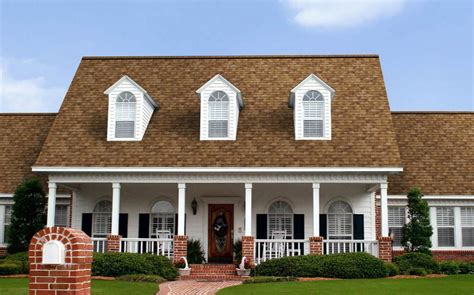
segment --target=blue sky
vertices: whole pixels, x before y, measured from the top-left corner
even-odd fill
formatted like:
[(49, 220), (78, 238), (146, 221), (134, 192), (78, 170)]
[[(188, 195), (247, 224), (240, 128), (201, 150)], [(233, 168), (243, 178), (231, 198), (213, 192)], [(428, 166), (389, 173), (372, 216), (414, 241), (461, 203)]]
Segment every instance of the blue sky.
[(228, 55), (251, 54), (334, 54), (375, 53), (380, 55), (391, 108), (395, 110), (474, 110), (473, 22), (474, 6), (470, 0), (432, 1), (382, 0), (331, 0), (231, 1), (156, 1), (148, 0), (126, 1), (99, 0), (67, 1), (14, 1), (0, 0), (0, 112), (32, 112), (57, 111), (82, 56), (89, 55)]

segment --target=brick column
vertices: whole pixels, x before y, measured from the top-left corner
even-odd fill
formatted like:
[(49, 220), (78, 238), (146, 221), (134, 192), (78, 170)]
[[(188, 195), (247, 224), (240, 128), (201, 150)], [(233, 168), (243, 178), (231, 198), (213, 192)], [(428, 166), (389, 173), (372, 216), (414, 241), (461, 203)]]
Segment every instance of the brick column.
[[(30, 267), (29, 280), (29, 294), (74, 294), (81, 295), (90, 294), (90, 288), (92, 257), (92, 250), (93, 248), (91, 239), (82, 231), (70, 228), (56, 227), (47, 227), (34, 235), (29, 246), (29, 263)], [(51, 250), (50, 245), (55, 243), (64, 246), (62, 251), (59, 247), (52, 247), (58, 251), (49, 251), (47, 256), (53, 253), (63, 253), (64, 260), (55, 264), (43, 264), (43, 247), (47, 247)]]
[(119, 235), (115, 235), (109, 234), (107, 237), (107, 252), (120, 252), (120, 241), (122, 237)]
[(393, 251), (392, 242), (392, 238), (390, 237), (378, 237), (379, 245), (379, 258), (384, 261), (387, 262), (392, 262)]
[(323, 237), (319, 237), (311, 237), (309, 238), (310, 244), (310, 254), (315, 255), (322, 255), (323, 253)]
[(173, 260), (175, 263), (179, 261), (182, 257), (187, 257), (187, 243), (188, 237), (185, 235), (176, 235), (174, 236), (173, 247)]
[(245, 256), (248, 262), (252, 265), (254, 264), (254, 252), (255, 238), (252, 236), (243, 236), (242, 239), (242, 257), (244, 257)]

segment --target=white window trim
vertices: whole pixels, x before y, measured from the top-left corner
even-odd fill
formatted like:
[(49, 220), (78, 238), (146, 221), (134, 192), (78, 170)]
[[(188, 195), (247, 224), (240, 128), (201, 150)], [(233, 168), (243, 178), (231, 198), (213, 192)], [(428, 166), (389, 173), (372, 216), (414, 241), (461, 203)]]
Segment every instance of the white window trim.
[[(350, 239), (346, 239), (349, 240), (353, 240), (354, 238), (353, 233), (354, 235), (354, 224), (353, 220), (354, 210), (351, 204), (348, 202), (344, 200), (339, 199), (331, 202), (330, 203), (327, 210), (326, 217), (327, 218), (326, 227), (327, 239), (331, 241), (331, 236), (333, 237), (344, 236), (349, 237), (349, 235), (330, 235), (330, 231), (329, 226), (330, 226), (329, 221), (329, 216), (331, 215), (336, 216), (341, 215), (347, 216), (345, 215), (350, 215), (350, 222), (351, 226)], [(345, 203), (350, 207), (351, 211), (350, 213), (333, 213), (329, 212), (330, 209), (332, 205), (337, 202), (341, 202)], [(340, 240), (340, 238), (338, 238), (334, 240)]]
[[(112, 205), (112, 202), (108, 200), (99, 200), (99, 201), (95, 203), (92, 214), (92, 230), (91, 228), (92, 233), (92, 237), (104, 237), (104, 234), (106, 237), (108, 233), (109, 235), (111, 231), (111, 226), (112, 220), (111, 222), (112, 216), (112, 209), (109, 214), (109, 212), (95, 212), (95, 208), (100, 202), (105, 201), (110, 202)], [(110, 226), (110, 230), (107, 231), (109, 232), (103, 233), (98, 233), (96, 230), (97, 226), (96, 225), (96, 218), (97, 214), (98, 214), (106, 216), (110, 216)]]
[(464, 246), (463, 243), (462, 230), (465, 228), (473, 228), (474, 230), (474, 223), (473, 225), (469, 225), (465, 226), (462, 224), (462, 209), (465, 208), (469, 208), (473, 210), (474, 210), (474, 206), (462, 206), (464, 207), (460, 207), (461, 213), (461, 228), (460, 232), (461, 230), (460, 236), (461, 234), (461, 243), (462, 247), (474, 247), (474, 246)]
[[(287, 237), (291, 237), (288, 239), (293, 239), (294, 237), (294, 215), (295, 215), (292, 204), (284, 200), (275, 200), (270, 203), (267, 213), (267, 239), (271, 239), (271, 230), (276, 230), (270, 227), (270, 218), (272, 217), (278, 219), (286, 218), (289, 217), (290, 219), (290, 232), (289, 232)], [(291, 210), (292, 213), (270, 213), (270, 210), (273, 205), (274, 204), (278, 202), (283, 202), (287, 204)], [(276, 229), (277, 230), (282, 230), (280, 229)]]

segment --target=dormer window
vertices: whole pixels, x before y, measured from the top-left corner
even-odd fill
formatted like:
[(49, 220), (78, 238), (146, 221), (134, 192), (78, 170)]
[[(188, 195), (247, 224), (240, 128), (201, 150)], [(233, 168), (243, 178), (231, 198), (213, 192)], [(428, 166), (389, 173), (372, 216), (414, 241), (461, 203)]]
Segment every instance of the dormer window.
[(294, 109), (294, 118), (295, 140), (331, 140), (331, 103), (334, 96), (335, 92), (332, 88), (314, 74), (311, 74), (294, 88), (290, 91), (289, 106)]
[(130, 92), (126, 91), (121, 93), (117, 96), (116, 105), (116, 111), (115, 138), (134, 138), (135, 134), (136, 107), (136, 97)]
[(216, 75), (196, 91), (200, 98), (201, 102), (201, 121), (200, 140), (236, 140), (239, 113), (243, 106), (243, 101), (240, 90), (220, 75)]
[(109, 98), (108, 118), (107, 141), (140, 141), (143, 137), (154, 110), (158, 105), (145, 89), (139, 85), (128, 76), (124, 76), (105, 91)]

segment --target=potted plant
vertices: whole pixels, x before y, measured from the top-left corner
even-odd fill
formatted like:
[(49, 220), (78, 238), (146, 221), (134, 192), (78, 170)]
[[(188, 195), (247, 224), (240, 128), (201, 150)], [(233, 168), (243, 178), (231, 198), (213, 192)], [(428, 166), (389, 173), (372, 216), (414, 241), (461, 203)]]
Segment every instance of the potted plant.
[(178, 270), (180, 276), (185, 276), (190, 275), (191, 269), (190, 267), (189, 269), (188, 263), (185, 257), (181, 257), (179, 261), (175, 263), (175, 266)]
[(243, 257), (241, 262), (238, 268), (236, 268), (237, 274), (240, 276), (249, 276), (251, 271), (252, 266), (250, 262), (245, 258), (247, 257)]

